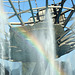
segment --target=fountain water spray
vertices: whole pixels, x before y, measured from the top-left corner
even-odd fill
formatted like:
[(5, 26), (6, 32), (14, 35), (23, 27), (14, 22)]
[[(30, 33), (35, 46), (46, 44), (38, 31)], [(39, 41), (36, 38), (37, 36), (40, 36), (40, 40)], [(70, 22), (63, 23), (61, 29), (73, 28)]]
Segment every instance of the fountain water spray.
[[(48, 58), (50, 59), (48, 59), (52, 64), (51, 66), (48, 62), (49, 65), (47, 66), (50, 66), (50, 75), (56, 75), (56, 73), (54, 69), (55, 63), (56, 52), (55, 43), (55, 36), (54, 29), (53, 22), (51, 14), (49, 10), (48, 9), (46, 13), (46, 17), (45, 20), (46, 18), (46, 23), (48, 27), (48, 31), (47, 34), (48, 36), (46, 40), (45, 38), (46, 42), (46, 48), (47, 46), (46, 50), (48, 51)], [(47, 75), (47, 74), (46, 73), (46, 75)]]
[[(1, 64), (2, 66), (0, 67), (1, 74), (0, 75), (5, 75), (5, 62), (4, 62), (4, 59), (6, 59), (7, 58), (8, 59), (9, 58), (9, 61), (11, 59), (11, 56), (10, 53), (11, 53), (11, 49), (7, 47), (7, 49), (5, 48), (7, 43), (8, 43), (8, 47), (10, 44), (9, 38), (10, 36), (9, 36), (9, 28), (7, 24), (8, 21), (7, 21), (7, 17), (4, 11), (4, 8), (3, 8), (3, 0), (0, 0), (0, 59), (2, 59)], [(6, 51), (8, 49), (7, 53), (8, 52), (6, 56)], [(9, 75), (11, 75), (9, 71)], [(9, 64), (10, 67), (10, 64)], [(9, 57), (7, 58), (7, 57)], [(7, 56), (7, 57), (6, 57)]]
[[(0, 53), (0, 58), (3, 59), (5, 55), (4, 42), (4, 40), (3, 40), (5, 37), (5, 27), (6, 21), (5, 23), (6, 19), (5, 21), (6, 18), (3, 10), (3, 5), (2, 0), (0, 0), (0, 36), (1, 34), (0, 39), (0, 44), (1, 48), (0, 46), (1, 50), (0, 48), (1, 52), (0, 50), (1, 55)], [(3, 66), (0, 67), (1, 69), (1, 75), (5, 75), (5, 74), (4, 61), (2, 59), (1, 64)]]
[[(38, 74), (37, 73), (37, 72), (34, 74), (38, 75), (57, 75), (55, 71), (55, 65), (56, 67), (55, 62), (56, 55), (55, 42), (55, 36), (53, 22), (50, 11), (47, 11), (45, 18), (45, 21), (40, 25), (41, 29), (41, 32), (39, 28), (39, 32), (37, 29), (35, 32), (32, 33), (36, 36), (34, 37), (37, 37), (39, 41), (40, 42), (42, 47), (43, 47), (43, 56), (40, 54), (38, 54), (38, 63), (37, 61), (38, 66), (35, 68), (37, 68)], [(38, 71), (39, 68), (41, 70)]]

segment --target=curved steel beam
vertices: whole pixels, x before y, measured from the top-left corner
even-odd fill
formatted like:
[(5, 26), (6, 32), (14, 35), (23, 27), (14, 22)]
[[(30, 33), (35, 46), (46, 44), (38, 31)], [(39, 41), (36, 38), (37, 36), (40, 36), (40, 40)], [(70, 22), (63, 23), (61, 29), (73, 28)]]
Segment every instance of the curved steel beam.
[(58, 38), (57, 41), (57, 42), (61, 42), (60, 41), (65, 35), (71, 31), (74, 26), (74, 22), (64, 33), (65, 34), (60, 35), (62, 36)]
[(66, 44), (67, 43), (72, 42), (72, 41), (75, 42), (75, 41), (74, 41), (75, 37), (70, 37), (72, 38), (69, 38), (63, 41), (59, 44), (59, 47)]
[[(37, 9), (42, 10), (40, 9), (45, 9), (47, 7), (40, 7), (36, 8), (32, 8), (32, 10), (36, 10), (37, 12)], [(48, 8), (61, 8), (61, 6), (48, 6)], [(67, 11), (67, 12), (71, 10), (74, 10), (74, 8), (62, 7), (65, 9), (69, 9), (65, 11)], [(29, 9), (24, 11), (17, 13), (18, 14), (26, 13), (31, 10)], [(7, 18), (9, 18), (9, 19), (16, 15), (16, 14), (15, 14), (11, 16)]]

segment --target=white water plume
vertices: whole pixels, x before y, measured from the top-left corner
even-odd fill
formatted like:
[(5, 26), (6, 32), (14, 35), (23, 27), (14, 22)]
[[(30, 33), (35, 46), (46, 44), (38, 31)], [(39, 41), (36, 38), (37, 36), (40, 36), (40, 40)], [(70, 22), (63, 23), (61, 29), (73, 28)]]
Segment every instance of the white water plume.
[[(6, 22), (4, 21), (6, 21), (6, 17), (5, 17), (3, 9), (3, 5), (2, 0), (0, 0), (0, 36), (1, 34), (0, 39), (0, 47), (1, 45), (0, 50), (0, 58), (3, 59), (5, 55), (4, 42), (4, 40), (3, 40), (5, 37), (5, 26)], [(0, 71), (1, 75), (5, 75), (5, 73), (4, 62), (3, 60), (1, 65), (3, 66), (0, 67), (1, 69), (0, 68), (1, 73)]]
[[(4, 59), (1, 61), (0, 73), (2, 73), (0, 75), (5, 75), (5, 67), (4, 60), (12, 57), (11, 56), (10, 54), (11, 52), (10, 48), (7, 47), (10, 45), (9, 37), (11, 36), (8, 35), (9, 31), (9, 28), (7, 24), (8, 20), (7, 22), (7, 17), (4, 11), (3, 4), (3, 0), (0, 0), (0, 59)], [(11, 75), (10, 72), (9, 74)], [(7, 44), (7, 45), (6, 46), (6, 44)], [(7, 49), (6, 50), (6, 48), (7, 48)], [(10, 65), (10, 64), (9, 63), (9, 65)]]
[[(36, 35), (35, 36), (40, 40), (38, 41), (42, 44), (41, 45), (45, 51), (44, 50), (45, 53), (44, 54), (48, 56), (43, 56), (40, 54), (38, 54), (37, 58), (38, 56), (38, 59), (36, 65), (39, 65), (37, 66), (36, 67), (38, 73), (33, 74), (33, 75), (37, 74), (35, 75), (57, 75), (55, 71), (55, 67), (54, 69), (55, 65), (56, 67), (55, 62), (56, 53), (55, 44), (55, 36), (53, 22), (52, 17), (50, 11), (47, 11), (46, 16), (44, 17), (46, 17), (45, 21), (41, 24), (39, 22), (39, 24), (41, 28), (40, 29), (35, 31), (35, 32), (32, 33)], [(46, 59), (47, 58), (49, 59)]]
[[(49, 64), (50, 68), (50, 75), (56, 75), (56, 73), (54, 67), (56, 66), (55, 63), (56, 52), (55, 43), (55, 36), (54, 29), (53, 22), (52, 18), (51, 13), (50, 11), (47, 11), (46, 16), (46, 23), (48, 27), (49, 28), (47, 34), (48, 32), (48, 38), (46, 40), (46, 45), (48, 53), (48, 57), (49, 59), (48, 60), (52, 63), (50, 64), (49, 62), (50, 66)], [(49, 47), (49, 48), (48, 49), (48, 47)], [(51, 66), (51, 64), (52, 64), (52, 65)], [(46, 75), (47, 75), (47, 74), (46, 73)]]

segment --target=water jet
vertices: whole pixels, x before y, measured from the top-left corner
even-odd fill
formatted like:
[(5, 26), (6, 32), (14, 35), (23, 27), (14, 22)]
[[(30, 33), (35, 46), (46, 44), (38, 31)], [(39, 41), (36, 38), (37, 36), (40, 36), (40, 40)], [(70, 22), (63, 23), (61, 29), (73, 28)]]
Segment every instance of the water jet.
[[(2, 49), (1, 50), (2, 56), (0, 56), (2, 60), (4, 69), (3, 71), (5, 71), (5, 62), (7, 59), (7, 63), (9, 61), (10, 63), (18, 63), (14, 65), (17, 66), (17, 64), (20, 64), (20, 66), (16, 67), (19, 69), (17, 70), (7, 70), (9, 71), (9, 75), (16, 75), (16, 71), (20, 71), (18, 75), (69, 75), (67, 74), (73, 75), (72, 70), (75, 70), (73, 69), (71, 64), (72, 64), (70, 59), (65, 60), (67, 54), (71, 53), (75, 48), (74, 42), (75, 40), (74, 35), (75, 37), (75, 32), (74, 34), (75, 29), (75, 25), (73, 24), (67, 27), (68, 22), (72, 20), (71, 16), (73, 15), (74, 11), (74, 6), (72, 8), (68, 8), (64, 7), (64, 2), (65, 4), (67, 0), (63, 0), (59, 3), (54, 2), (54, 0), (53, 0), (54, 4), (49, 5), (48, 0), (46, 0), (46, 7), (38, 7), (36, 0), (35, 1), (36, 7), (38, 8), (33, 8), (31, 3), (33, 2), (29, 0), (28, 1), (28, 3), (30, 8), (29, 10), (21, 11), (23, 10), (21, 6), (20, 7), (20, 3), (25, 2), (20, 0), (16, 1), (8, 0), (10, 1), (3, 1), (5, 5), (5, 3), (9, 3), (10, 6), (11, 4), (11, 10), (12, 8), (14, 12), (13, 15), (9, 16), (9, 20), (11, 20), (11, 18), (15, 18), (12, 20), (16, 21), (16, 20), (20, 22), (10, 22), (8, 23), (10, 28), (8, 28), (9, 30), (10, 31), (6, 33), (5, 30), (6, 27), (1, 27), (1, 29), (5, 29), (2, 31), (0, 31), (0, 34), (2, 34), (4, 38), (3, 39), (0, 37), (0, 45)], [(25, 13), (30, 14), (30, 13), (33, 15), (25, 15), (27, 16), (26, 18), (27, 22), (22, 22), (26, 19), (22, 16), (23, 14), (21, 13), (27, 14)], [(65, 13), (71, 11), (68, 17), (66, 19)], [(0, 26), (5, 26), (6, 23), (5, 22), (1, 21), (0, 21), (1, 23), (5, 23)], [(14, 3), (18, 3), (18, 10)], [(7, 22), (7, 19), (3, 18), (4, 20), (5, 21)], [(13, 67), (11, 66), (13, 65), (9, 64), (10, 68)], [(64, 60), (66, 61), (63, 61), (63, 56), (65, 56)], [(3, 73), (0, 75), (4, 75), (7, 73), (3, 74)], [(28, 16), (30, 18), (27, 20)], [(72, 4), (74, 5), (73, 2), (72, 0)], [(62, 10), (65, 9), (66, 9), (66, 11)], [(15, 16), (16, 14), (17, 18)], [(68, 68), (67, 66), (68, 63)], [(6, 4), (5, 6), (7, 6)], [(10, 7), (9, 5), (8, 7)]]

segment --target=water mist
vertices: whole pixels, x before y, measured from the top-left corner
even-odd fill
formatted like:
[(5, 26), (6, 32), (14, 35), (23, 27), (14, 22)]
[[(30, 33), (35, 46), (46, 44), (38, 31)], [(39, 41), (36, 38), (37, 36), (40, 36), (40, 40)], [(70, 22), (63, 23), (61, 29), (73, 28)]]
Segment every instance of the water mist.
[[(55, 33), (54, 32), (53, 20), (52, 20), (52, 17), (51, 14), (49, 10), (46, 12), (46, 17), (45, 18), (46, 20), (45, 20), (48, 27), (48, 31), (47, 31), (47, 39), (45, 39), (46, 40), (46, 43), (45, 43), (46, 45), (45, 45), (45, 49), (48, 52), (48, 60), (50, 61), (48, 62), (48, 66), (47, 66), (48, 68), (50, 67), (50, 74), (49, 75), (56, 75), (55, 68), (54, 68), (55, 67), (55, 56), (56, 56), (56, 48), (55, 48)], [(48, 75), (47, 73), (46, 75)], [(52, 63), (50, 64), (50, 63)], [(52, 65), (51, 65), (52, 64)]]
[(55, 71), (55, 58), (56, 54), (55, 47), (55, 36), (53, 22), (50, 11), (47, 11), (46, 15), (45, 16), (45, 21), (42, 23), (37, 24), (40, 25), (40, 29), (36, 30), (35, 28), (36, 31), (33, 31), (33, 34), (36, 36), (40, 43), (43, 48), (43, 54), (45, 55), (41, 55), (40, 52), (37, 57), (38, 57), (38, 61), (37, 59), (38, 62), (36, 62), (36, 66), (37, 64), (36, 68), (35, 73), (32, 74), (35, 75), (35, 74), (38, 75), (57, 75)]
[[(0, 68), (0, 75), (5, 75), (5, 64), (4, 59), (8, 59), (11, 58), (10, 54), (11, 52), (9, 51), (11, 51), (9, 47), (10, 43), (9, 38), (10, 37), (9, 34), (10, 36), (9, 32), (9, 28), (7, 24), (8, 20), (7, 22), (7, 17), (4, 11), (3, 4), (3, 0), (0, 0), (0, 59), (2, 59), (1, 63), (0, 64), (1, 65)], [(10, 72), (9, 74), (11, 75)], [(6, 50), (6, 48), (7, 48), (7, 49)], [(9, 64), (9, 66), (10, 66), (10, 65)]]

